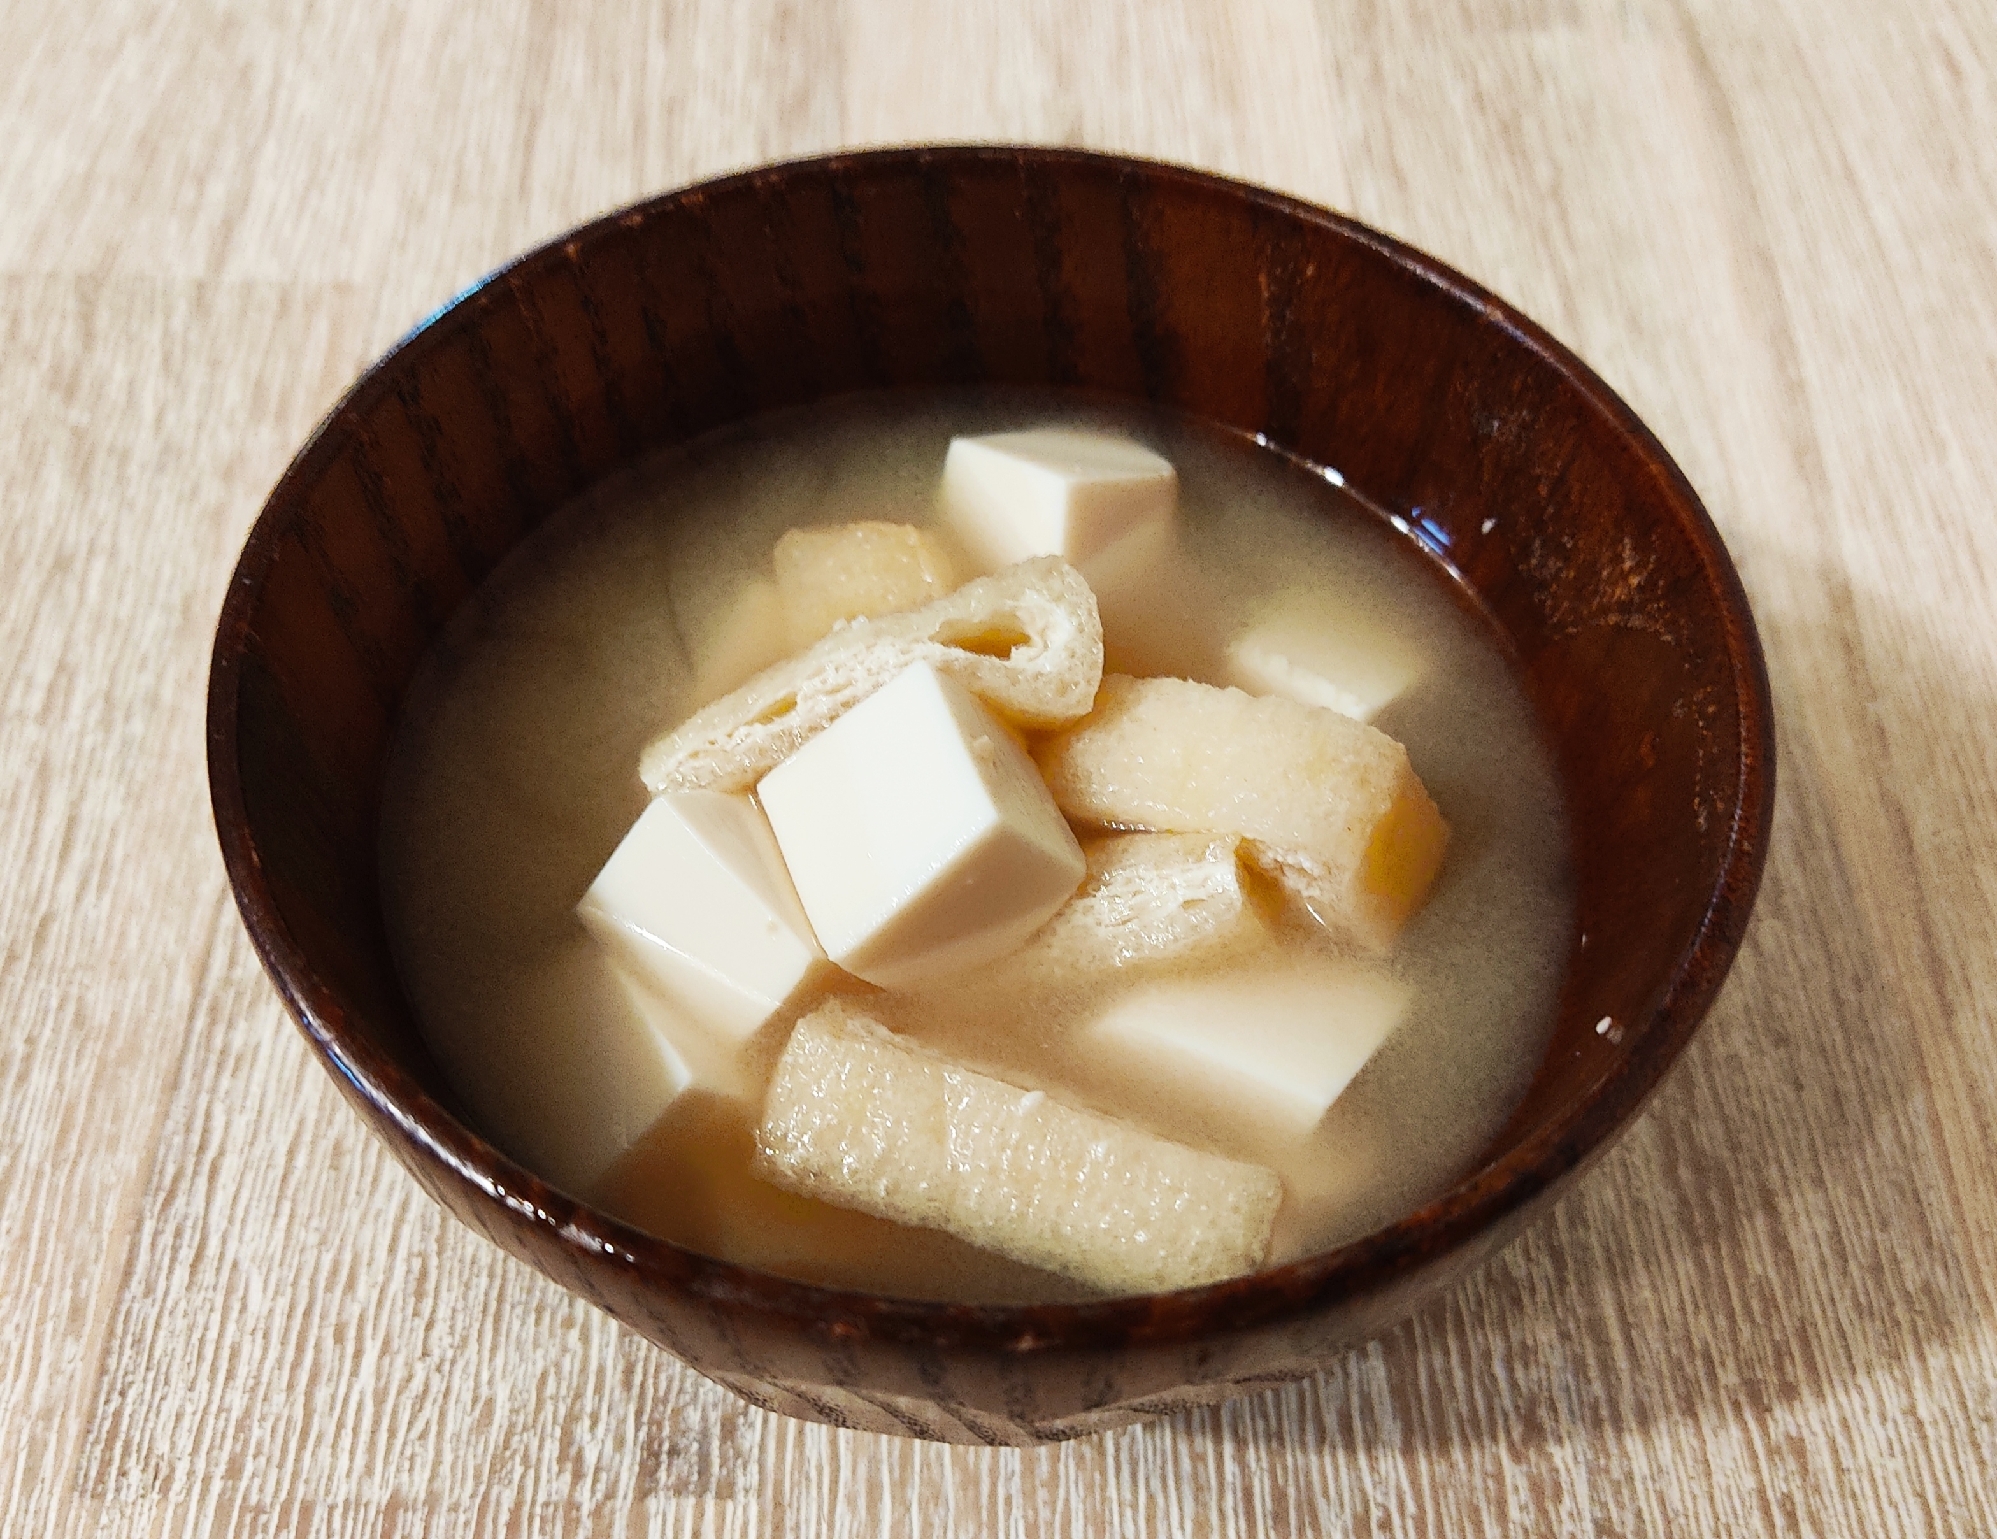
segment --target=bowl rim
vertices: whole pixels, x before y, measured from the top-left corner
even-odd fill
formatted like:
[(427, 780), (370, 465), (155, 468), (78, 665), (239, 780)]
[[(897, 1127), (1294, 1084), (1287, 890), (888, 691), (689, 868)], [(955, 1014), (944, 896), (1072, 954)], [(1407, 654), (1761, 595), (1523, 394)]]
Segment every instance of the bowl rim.
[[(1180, 164), (1082, 149), (964, 142), (842, 151), (760, 165), (649, 197), (586, 222), (511, 259), (440, 304), (364, 370), (317, 423), (264, 502), (232, 573), (216, 627), (208, 693), (206, 735), (212, 816), (238, 909), (260, 959), (315, 1053), (349, 1093), (445, 1173), (577, 1252), (602, 1257), (702, 1302), (732, 1304), (833, 1337), (1018, 1354), (1098, 1347), (1107, 1339), (1173, 1345), (1300, 1318), (1383, 1290), (1408, 1271), (1474, 1244), (1597, 1156), (1626, 1128), (1690, 1039), (1717, 995), (1744, 936), (1768, 849), (1774, 805), (1775, 739), (1771, 693), (1757, 630), (1740, 578), (1702, 501), (1654, 434), (1595, 372), (1530, 318), (1456, 270), (1395, 238), (1297, 197)], [(288, 524), (286, 509), (340, 447), (342, 419), (382, 394), (395, 370), (475, 322), (496, 289), (601, 239), (709, 198), (796, 178), (987, 165), (1095, 168), (1224, 195), (1355, 243), (1471, 308), (1563, 377), (1653, 473), (1719, 604), (1739, 727), (1738, 782), (1717, 883), (1648, 1020), (1558, 1117), (1535, 1128), (1495, 1162), (1480, 1165), (1412, 1214), (1346, 1244), (1262, 1272), (1179, 1292), (1060, 1304), (977, 1304), (901, 1298), (800, 1282), (701, 1254), (629, 1226), (548, 1183), (504, 1154), (349, 1024), (346, 1010), (282, 920), (251, 832), (237, 745), (238, 701), (255, 600)]]

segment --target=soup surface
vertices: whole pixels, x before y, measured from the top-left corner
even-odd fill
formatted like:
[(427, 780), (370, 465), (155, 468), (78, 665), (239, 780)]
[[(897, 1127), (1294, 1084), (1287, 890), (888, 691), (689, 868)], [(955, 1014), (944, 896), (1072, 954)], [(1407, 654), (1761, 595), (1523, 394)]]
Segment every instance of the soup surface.
[[(809, 1280), (909, 1296), (1005, 1302), (1077, 1296), (1077, 1286), (952, 1240), (780, 1192), (749, 1174), (754, 1115), (723, 1099), (687, 1093), (656, 1121), (612, 1056), (591, 1047), (624, 1028), (625, 997), (574, 907), (647, 801), (635, 769), (642, 746), (704, 702), (695, 671), (744, 582), (766, 573), (775, 540), (790, 527), (868, 519), (930, 525), (949, 438), (1046, 425), (1097, 427), (1146, 442), (1178, 467), (1184, 586), (1161, 586), (1147, 620), (1192, 677), (1207, 675), (1213, 642), (1288, 594), (1328, 603), (1419, 675), (1375, 722), (1403, 744), (1453, 832), (1431, 899), (1384, 962), (1413, 992), (1407, 1015), (1305, 1144), (1287, 1158), (1271, 1263), (1322, 1250), (1391, 1222), (1445, 1189), (1497, 1131), (1530, 1080), (1550, 1029), (1571, 923), (1564, 827), (1555, 775), (1503, 653), (1434, 560), (1340, 485), (1241, 439), (1168, 416), (1061, 396), (980, 394), (857, 397), (731, 426), (608, 480), (534, 533), (453, 620), (411, 688), (383, 796), (381, 866), (391, 943), (430, 1045), (482, 1131), (525, 1165), (639, 1227), (710, 1254)], [(1065, 1031), (1103, 1005), (1114, 981), (1049, 1013), (962, 986), (879, 997), (872, 1005), (887, 1023), (1001, 1074), (1034, 1080)], [(1196, 1127), (1128, 1099), (1101, 1107), (1175, 1139), (1239, 1155), (1224, 1123)], [(1324, 939), (1297, 923), (1284, 944), (1321, 950)]]

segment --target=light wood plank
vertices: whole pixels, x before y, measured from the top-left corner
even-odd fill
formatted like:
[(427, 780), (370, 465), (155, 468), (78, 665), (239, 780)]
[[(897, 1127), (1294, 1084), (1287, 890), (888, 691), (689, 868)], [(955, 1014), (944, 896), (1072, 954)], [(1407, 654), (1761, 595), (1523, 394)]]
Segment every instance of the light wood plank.
[(213, 951), (234, 930), (209, 833), (202, 774), (202, 676), (214, 598), (250, 510), (231, 501), (245, 471), (258, 482), (271, 473), (331, 379), (326, 326), (292, 325), (275, 376), (225, 372), (217, 348), (240, 347), (287, 308), (277, 292), (257, 292), (232, 309), (209, 285), (2, 279), (0, 291), (0, 439), (11, 446), (0, 559), (0, 856), (1, 1016), (0, 1075), (10, 1133), (0, 1144), (0, 1280), (4, 1418), (11, 1501), (27, 1500), (24, 1533), (62, 1487), (117, 1300), (163, 1113), (162, 1080), (171, 1080)]
[[(0, 559), (0, 1271), (0, 1532), (92, 1534), (1009, 1534), (1990, 1533), (1997, 1434), (1997, 536), (1997, 35), (1981, 2), (1522, 0), (976, 3), (445, 5), (0, 3)], [(839, 143), (1017, 137), (1184, 158), (1345, 207), (1465, 268), (1571, 341), (1660, 433), (1707, 499), (1755, 598), (1778, 694), (1783, 755), (1777, 839), (1754, 931), (1710, 1025), (1630, 1137), (1541, 1228), (1444, 1302), (1313, 1382), (1172, 1421), (1032, 1453), (928, 1447), (784, 1422), (739, 1405), (438, 1215), (362, 1133), (284, 1022), (228, 907), (207, 819), (199, 734), (209, 626), (238, 541), (287, 456), (361, 363), (465, 282), (583, 217), (697, 176)]]

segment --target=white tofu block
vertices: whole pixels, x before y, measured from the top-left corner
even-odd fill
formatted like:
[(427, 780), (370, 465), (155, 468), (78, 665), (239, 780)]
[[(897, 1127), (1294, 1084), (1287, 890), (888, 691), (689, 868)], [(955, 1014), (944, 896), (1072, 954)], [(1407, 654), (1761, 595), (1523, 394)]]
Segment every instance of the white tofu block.
[(1111, 1006), (1080, 1033), (1073, 1052), (1090, 1077), (1123, 1082), (1167, 1105), (1233, 1124), (1233, 1145), (1268, 1151), (1305, 1139), (1403, 1017), (1411, 994), (1405, 985), (1360, 965), (1327, 960), (1280, 970), (1254, 969), (1140, 985)]
[(1177, 475), (1169, 461), (1137, 443), (1111, 435), (1067, 430), (1040, 430), (953, 439), (946, 457), (941, 493), (945, 519), (982, 570), (992, 571), (1036, 555), (1058, 555), (1088, 575), (1089, 562), (1148, 522), (1171, 522), (1177, 503)]
[(810, 923), (829, 956), (846, 970), (877, 984), (894, 987), (991, 961), (1017, 947), (1071, 896), (1085, 873), (1084, 855), (1030, 759), (997, 719), (958, 683), (924, 663), (911, 666), (799, 749), (763, 779), (757, 791)]
[(1258, 696), (1279, 695), (1306, 704), (1324, 707), (1361, 722), (1368, 722), (1421, 679), (1422, 661), (1411, 646), (1391, 636), (1369, 617), (1305, 597), (1294, 597), (1277, 604), (1228, 644), (1226, 682)]
[[(662, 1090), (671, 1090), (660, 1102), (660, 1115), (682, 1092), (693, 1090), (745, 1105), (756, 1102), (766, 1086), (769, 1069), (781, 1045), (781, 1030), (758, 1031), (744, 1038), (714, 1028), (706, 1017), (689, 1007), (685, 994), (669, 994), (656, 973), (645, 969), (631, 946), (618, 939), (603, 948), (606, 967), (621, 1002), (628, 1043), (620, 1043), (617, 1051), (633, 1072), (642, 1058), (656, 1098)], [(788, 1020), (793, 1011), (772, 1015), (773, 1023)]]
[(783, 657), (789, 651), (787, 614), (776, 583), (766, 579), (752, 579), (742, 584), (723, 614), (694, 647), (694, 682), (691, 702), (696, 708), (720, 698)]
[(509, 1153), (543, 1176), (573, 1192), (583, 1193), (672, 1106), (692, 1082), (694, 1072), (672, 1037), (656, 1029), (664, 1020), (663, 1007), (635, 991), (611, 957), (587, 934), (576, 933), (563, 939), (508, 987), (479, 999), (475, 1015), (437, 1043), (446, 1072), (466, 1093), (484, 1128)]
[(1286, 1198), (1272, 1240), (1271, 1261), (1289, 1261), (1358, 1238), (1402, 1217), (1420, 1197), (1409, 1190), (1407, 1178), (1392, 1164), (1396, 1151), (1377, 1107), (1357, 1107), (1364, 1094), (1358, 1091), (1341, 1099), (1312, 1136), (1291, 1146), (1279, 1162)]
[(1180, 549), (1176, 519), (1148, 520), (1090, 558), (1078, 568), (1096, 595), (1103, 628), (1106, 672), (1152, 677), (1212, 678), (1223, 668), (1223, 646), (1229, 629), (1219, 591), (1200, 566)]
[[(638, 1075), (648, 1082), (650, 1097), (659, 1103), (652, 1122), (699, 1078), (680, 1044), (697, 1037), (698, 1030), (635, 966), (621, 948), (607, 956), (606, 963), (614, 988), (624, 1007), (621, 1019), (624, 1029), (617, 1056), (623, 1065), (622, 1073)], [(744, 1081), (737, 1092), (746, 1095), (751, 1087)]]
[(624, 968), (661, 996), (671, 1015), (660, 1019), (701, 1087), (739, 1095), (761, 1031), (807, 998), (830, 975), (765, 818), (748, 796), (701, 791), (667, 793), (654, 799), (623, 839), (577, 908), (580, 916)]

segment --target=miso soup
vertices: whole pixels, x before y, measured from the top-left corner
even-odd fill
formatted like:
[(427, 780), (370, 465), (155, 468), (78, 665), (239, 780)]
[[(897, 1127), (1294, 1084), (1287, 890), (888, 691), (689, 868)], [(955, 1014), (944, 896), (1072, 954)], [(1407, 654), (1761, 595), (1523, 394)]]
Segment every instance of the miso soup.
[[(1555, 772), (1496, 633), (1416, 540), (1337, 481), (1236, 436), (1163, 414), (1066, 395), (982, 393), (864, 396), (757, 418), (663, 453), (600, 485), (536, 530), (452, 620), (411, 687), (385, 784), (380, 859), (390, 942), (428, 1042), (483, 1134), (532, 1170), (640, 1228), (712, 1255), (806, 1280), (906, 1296), (999, 1302), (1082, 1297), (1080, 1285), (951, 1238), (777, 1189), (752, 1171), (756, 1099), (691, 1090), (669, 1100), (619, 1046), (631, 1033), (631, 999), (575, 908), (649, 799), (636, 771), (642, 749), (779, 647), (747, 600), (786, 530), (868, 521), (938, 528), (938, 480), (951, 438), (1058, 424), (1112, 432), (1157, 450), (1178, 472), (1178, 554), (1158, 579), (1104, 614), (1110, 668), (1240, 684), (1231, 643), (1261, 618), (1293, 612), (1337, 614), (1356, 690), (1385, 699), (1374, 724), (1401, 743), (1450, 828), (1448, 851), (1425, 904), (1375, 966), (1405, 994), (1399, 1022), (1308, 1137), (1272, 1151), (1225, 1116), (1145, 1101), (1141, 1077), (1073, 1076), (1073, 1032), (1119, 1006), (1121, 975), (1026, 998), (989, 967), (864, 999), (889, 1028), (1020, 1085), (1043, 1086), (1157, 1135), (1276, 1168), (1284, 1185), (1267, 1264), (1318, 1252), (1392, 1222), (1443, 1191), (1499, 1130), (1532, 1077), (1549, 1034), (1572, 924), (1565, 828)], [(1269, 900), (1276, 945), (1299, 956), (1339, 953), (1308, 913)]]

